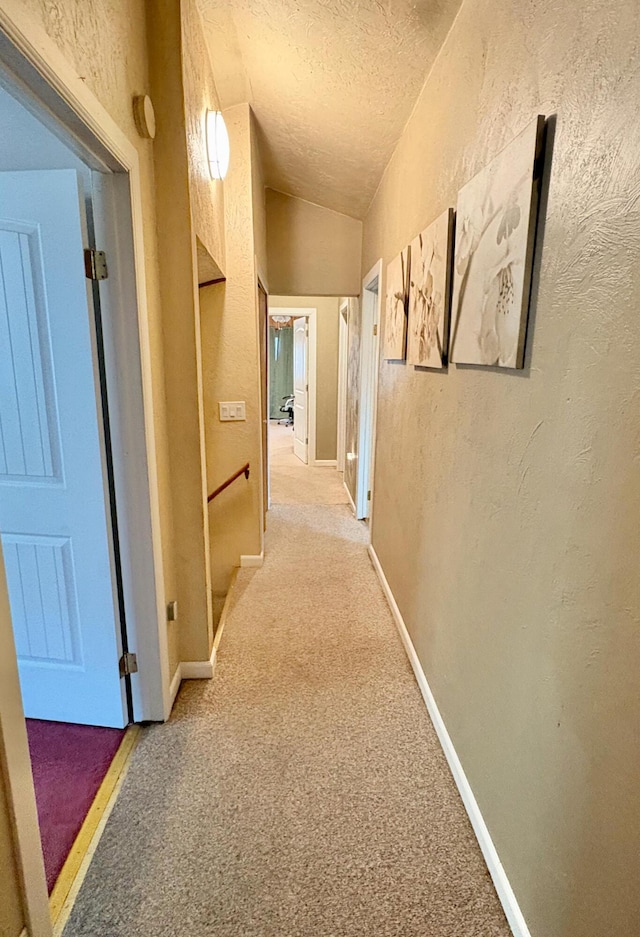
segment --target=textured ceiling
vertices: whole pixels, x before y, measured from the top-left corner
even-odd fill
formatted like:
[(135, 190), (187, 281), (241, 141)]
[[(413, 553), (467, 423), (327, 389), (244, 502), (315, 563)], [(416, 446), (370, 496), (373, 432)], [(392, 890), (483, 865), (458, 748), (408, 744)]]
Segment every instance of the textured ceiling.
[(203, 19), (222, 108), (248, 101), (253, 106), (261, 131), (267, 186), (362, 219), (431, 66), (460, 5), (460, 0), (198, 0)]

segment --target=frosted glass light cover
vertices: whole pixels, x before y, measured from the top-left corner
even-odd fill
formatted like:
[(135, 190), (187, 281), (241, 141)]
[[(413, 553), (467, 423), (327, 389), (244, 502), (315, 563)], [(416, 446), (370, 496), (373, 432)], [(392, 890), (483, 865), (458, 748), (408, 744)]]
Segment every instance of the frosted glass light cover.
[(206, 117), (206, 132), (207, 154), (211, 177), (215, 179), (224, 179), (229, 168), (230, 148), (229, 138), (222, 112), (209, 110)]

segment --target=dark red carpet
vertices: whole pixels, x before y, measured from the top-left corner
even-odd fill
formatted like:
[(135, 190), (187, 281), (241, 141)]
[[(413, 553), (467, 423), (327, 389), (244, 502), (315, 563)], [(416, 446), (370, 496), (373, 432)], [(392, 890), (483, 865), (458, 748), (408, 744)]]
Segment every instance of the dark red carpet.
[(123, 730), (27, 719), (27, 727), (48, 888), (51, 892), (69, 852), (125, 733)]

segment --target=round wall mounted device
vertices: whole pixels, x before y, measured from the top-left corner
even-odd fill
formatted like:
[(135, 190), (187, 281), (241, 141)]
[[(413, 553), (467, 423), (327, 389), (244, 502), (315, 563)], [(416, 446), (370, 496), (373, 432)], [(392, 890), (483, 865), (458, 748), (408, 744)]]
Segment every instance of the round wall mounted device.
[(133, 108), (135, 124), (140, 136), (150, 139), (154, 139), (156, 132), (155, 112), (149, 95), (136, 95), (133, 100)]

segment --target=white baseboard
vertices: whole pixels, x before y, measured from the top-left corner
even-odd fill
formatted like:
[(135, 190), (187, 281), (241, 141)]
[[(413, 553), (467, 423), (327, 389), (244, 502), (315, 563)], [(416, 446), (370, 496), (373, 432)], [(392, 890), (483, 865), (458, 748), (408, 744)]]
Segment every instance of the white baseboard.
[(214, 638), (214, 642), (213, 647), (217, 650), (220, 644), (222, 636), (230, 609), (237, 578), (239, 572), (239, 568), (235, 567), (232, 572), (225, 600)]
[(343, 485), (347, 494), (350, 505), (355, 517), (356, 513), (356, 507), (349, 490), (345, 482), (343, 480)]
[(210, 659), (206, 661), (189, 661), (179, 663), (170, 684), (170, 699), (172, 708), (183, 679), (209, 679), (213, 677), (217, 656), (217, 651), (230, 606), (231, 595), (237, 578), (238, 569), (236, 568), (233, 572), (218, 626)]
[(179, 662), (170, 684), (169, 692), (170, 698), (170, 711), (172, 708), (179, 690), (182, 678), (181, 665)]
[(262, 552), (258, 555), (240, 555), (240, 566), (244, 568), (257, 568), (262, 567), (264, 560), (264, 552)]
[(473, 828), (506, 916), (514, 937), (531, 937), (529, 930), (480, 810), (439, 710), (395, 599), (385, 576), (374, 548), (371, 544), (368, 549), (372, 563), (383, 589), (427, 708)]
[(214, 645), (211, 654), (210, 659), (206, 661), (191, 661), (181, 662), (180, 666), (181, 676), (182, 679), (209, 679), (213, 677), (215, 667), (217, 650)]
[(337, 459), (329, 460), (320, 460), (316, 459), (313, 464), (316, 467), (337, 467)]

